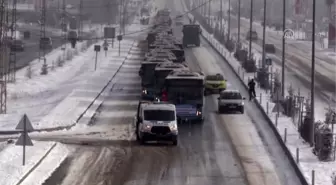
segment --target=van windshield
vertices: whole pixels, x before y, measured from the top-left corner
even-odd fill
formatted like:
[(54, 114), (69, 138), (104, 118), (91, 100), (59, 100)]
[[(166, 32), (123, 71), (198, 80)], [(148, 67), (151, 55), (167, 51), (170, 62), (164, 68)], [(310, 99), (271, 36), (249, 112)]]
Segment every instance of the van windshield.
[(164, 110), (145, 110), (144, 113), (144, 120), (151, 121), (174, 121), (175, 119), (175, 113), (174, 111)]

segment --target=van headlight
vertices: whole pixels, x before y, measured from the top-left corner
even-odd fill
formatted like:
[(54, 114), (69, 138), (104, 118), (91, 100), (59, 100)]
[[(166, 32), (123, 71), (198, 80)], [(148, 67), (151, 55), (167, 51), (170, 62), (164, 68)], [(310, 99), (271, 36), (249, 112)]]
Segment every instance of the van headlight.
[(241, 102), (240, 105), (244, 105), (244, 102)]
[(201, 111), (197, 111), (196, 114), (198, 116), (202, 115), (202, 112)]
[(177, 124), (175, 123), (170, 123), (169, 126), (170, 130), (173, 131), (177, 131)]
[(148, 124), (143, 124), (142, 129), (146, 131), (147, 131), (151, 130), (152, 126)]

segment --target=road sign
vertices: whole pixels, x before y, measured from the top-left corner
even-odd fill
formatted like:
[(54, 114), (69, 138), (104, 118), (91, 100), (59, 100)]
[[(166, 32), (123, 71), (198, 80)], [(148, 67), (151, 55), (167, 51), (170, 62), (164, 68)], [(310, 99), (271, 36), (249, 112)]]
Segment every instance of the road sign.
[(290, 29), (285, 29), (283, 33), (283, 37), (286, 39), (289, 39), (294, 37), (294, 31)]
[(95, 45), (94, 47), (94, 51), (99, 52), (101, 48), (100, 45)]
[(104, 38), (115, 38), (115, 28), (113, 27), (104, 27)]
[(25, 114), (24, 114), (20, 121), (15, 129), (18, 130), (20, 130), (33, 131), (34, 129), (29, 119), (28, 120), (28, 116)]
[(22, 130), (23, 132), (18, 139), (16, 143), (16, 145), (23, 146), (23, 165), (25, 165), (25, 147), (28, 146), (33, 146), (32, 140), (30, 138), (27, 133), (29, 131), (33, 131), (34, 129), (31, 124), (30, 120), (29, 120), (27, 115), (25, 114), (24, 114), (17, 126), (16, 129), (17, 130)]
[(15, 145), (20, 146), (25, 146), (23, 145), (28, 146), (33, 146), (32, 140), (31, 139), (28, 135), (27, 133), (22, 133), (24, 134), (21, 134), (16, 143), (15, 144)]
[(122, 35), (118, 35), (117, 37), (118, 41), (121, 41), (122, 39)]
[(266, 57), (265, 61), (266, 65), (272, 65), (272, 59), (267, 57)]

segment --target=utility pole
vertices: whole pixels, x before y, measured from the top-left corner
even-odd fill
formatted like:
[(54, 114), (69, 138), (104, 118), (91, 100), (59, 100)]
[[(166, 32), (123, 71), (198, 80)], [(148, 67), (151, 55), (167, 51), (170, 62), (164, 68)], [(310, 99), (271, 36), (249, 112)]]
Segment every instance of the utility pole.
[(125, 30), (128, 18), (127, 13), (128, 12), (127, 9), (128, 1), (124, 2), (123, 3), (123, 15), (122, 13), (123, 17), (122, 15), (123, 20), (122, 18), (123, 26), (122, 28), (123, 34), (125, 34)]
[[(9, 58), (8, 75), (8, 82), (15, 82), (16, 80), (16, 52), (11, 50), (10, 51)], [(11, 38), (14, 43), (16, 39), (16, 19), (17, 19), (16, 15), (17, 11), (16, 7), (17, 3), (17, 0), (12, 0), (12, 4), (11, 19), (11, 27), (10, 25), (11, 33)], [(9, 10), (8, 13), (10, 13)]]
[(79, 27), (78, 32), (79, 32), (78, 34), (79, 38), (83, 39), (82, 38), (83, 26), (83, 0), (80, 0), (79, 7)]
[[(62, 0), (62, 16), (61, 20), (62, 30), (62, 34), (63, 38), (62, 43), (63, 41), (62, 45), (63, 45), (61, 49), (63, 50), (63, 58), (62, 62), (65, 61), (66, 54), (65, 50), (66, 51), (67, 35), (67, 25), (65, 20), (66, 18), (66, 5), (65, 0)], [(80, 36), (80, 33), (79, 34)]]
[[(123, 5), (122, 7), (123, 0), (120, 0), (119, 7), (120, 7), (119, 10), (119, 20), (120, 18), (119, 22), (120, 26), (119, 27), (119, 35), (123, 34), (122, 33), (122, 15)], [(120, 57), (120, 54), (121, 44), (119, 40), (118, 44), (119, 42), (119, 46), (117, 47), (119, 47), (118, 52)]]
[(229, 0), (228, 3), (229, 3), (228, 8), (228, 31), (227, 40), (230, 40), (230, 32), (231, 26), (230, 28), (231, 22), (231, 14), (230, 16), (231, 12), (231, 0)]
[[(41, 40), (42, 39), (46, 39), (46, 33), (45, 29), (46, 19), (46, 0), (42, 0), (41, 12), (40, 29), (40, 42)], [(46, 56), (45, 58), (46, 52), (46, 48), (43, 44), (41, 49), (41, 42), (40, 44), (39, 59), (39, 63), (42, 59), (43, 63), (41, 70), (41, 75), (44, 75), (48, 74), (48, 68), (46, 61)], [(41, 51), (42, 48), (42, 53)]]
[(310, 142), (311, 146), (314, 146), (314, 137), (315, 133), (314, 133), (315, 115), (315, 93), (315, 31), (316, 7), (316, 0), (313, 0), (313, 4), (312, 17), (313, 22), (312, 23), (312, 56), (311, 63), (312, 61), (311, 74), (311, 119), (310, 128), (311, 132), (310, 137)]
[(223, 0), (220, 0), (220, 33), (221, 37), (223, 33), (222, 27), (223, 29)]
[(250, 4), (250, 21), (249, 36), (250, 34), (249, 43), (249, 59), (252, 59), (252, 36), (251, 38), (252, 32), (252, 30), (253, 26), (252, 28), (253, 22), (253, 0), (249, 0), (251, 1)]
[(7, 45), (8, 40), (6, 40), (7, 34), (7, 30), (8, 22), (5, 21), (6, 11), (8, 11), (7, 6), (7, 0), (1, 0), (0, 3), (0, 37), (3, 39), (0, 39), (0, 79), (0, 114), (6, 114), (7, 104), (7, 74), (6, 76), (7, 68), (7, 62), (8, 58), (7, 53)]
[(283, 30), (282, 43), (282, 85), (281, 89), (282, 87), (281, 94), (282, 92), (282, 97), (284, 97), (285, 91), (285, 46), (286, 42), (285, 41), (286, 37), (285, 39), (286, 25), (286, 0), (283, 0), (283, 28), (282, 32)]
[(241, 0), (238, 0), (238, 42), (240, 45), (240, 25), (241, 27), (240, 23), (241, 9)]
[(111, 19), (109, 15), (110, 15), (111, 9), (111, 5), (109, 0), (107, 1), (106, 12), (106, 18), (109, 20), (107, 20), (109, 27), (111, 24)]
[(264, 0), (264, 4), (263, 9), (264, 9), (263, 16), (263, 33), (262, 48), (262, 69), (265, 69), (266, 64), (265, 63), (265, 45), (266, 29), (266, 9), (267, 5), (266, 4), (266, 0)]
[(211, 1), (208, 1), (208, 14), (209, 18), (208, 16), (209, 23), (208, 23), (210, 26), (211, 28), (211, 17), (210, 19), (211, 13)]

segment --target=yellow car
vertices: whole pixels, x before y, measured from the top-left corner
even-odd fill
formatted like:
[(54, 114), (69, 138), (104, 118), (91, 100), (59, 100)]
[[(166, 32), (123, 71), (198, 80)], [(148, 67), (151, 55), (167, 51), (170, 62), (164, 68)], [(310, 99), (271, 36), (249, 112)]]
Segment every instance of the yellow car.
[(221, 91), (226, 89), (226, 81), (223, 76), (224, 75), (218, 74), (214, 74), (216, 75), (210, 75), (206, 76), (205, 81), (205, 94), (217, 93), (221, 92)]

